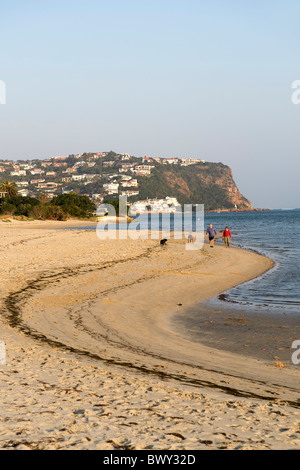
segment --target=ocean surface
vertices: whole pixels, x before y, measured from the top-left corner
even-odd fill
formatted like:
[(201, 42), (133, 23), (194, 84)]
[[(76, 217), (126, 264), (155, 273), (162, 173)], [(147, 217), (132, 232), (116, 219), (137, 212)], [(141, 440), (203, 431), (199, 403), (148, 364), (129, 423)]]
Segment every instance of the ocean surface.
[[(166, 217), (172, 222), (169, 226), (171, 230), (181, 230), (182, 228), (187, 232), (194, 230), (206, 229), (211, 222), (217, 230), (223, 230), (227, 224), (232, 233), (232, 246), (249, 250), (268, 256), (275, 261), (275, 267), (260, 277), (231, 289), (211, 301), (215, 304), (224, 305), (227, 301), (234, 307), (247, 307), (247, 310), (253, 309), (257, 311), (300, 314), (300, 209), (294, 210), (281, 210), (246, 212), (214, 213), (204, 213), (204, 226), (197, 214), (193, 216), (187, 216), (184, 222), (184, 228), (181, 221)], [(159, 219), (156, 213), (151, 226), (152, 230), (165, 229), (164, 220)], [(141, 229), (149, 228), (149, 216), (145, 214), (138, 217), (141, 224)], [(120, 224), (119, 229), (126, 228), (126, 224)], [(214, 243), (223, 243), (221, 238)]]
[(300, 314), (300, 209), (294, 210), (277, 210), (256, 212), (205, 214), (205, 223), (213, 223), (216, 228), (221, 229), (228, 224), (232, 234), (232, 246), (248, 249), (267, 256), (275, 261), (275, 267), (260, 277), (231, 289), (222, 296), (220, 302), (228, 302), (240, 308), (243, 304), (248, 309), (252, 308), (258, 311), (277, 313), (291, 313)]

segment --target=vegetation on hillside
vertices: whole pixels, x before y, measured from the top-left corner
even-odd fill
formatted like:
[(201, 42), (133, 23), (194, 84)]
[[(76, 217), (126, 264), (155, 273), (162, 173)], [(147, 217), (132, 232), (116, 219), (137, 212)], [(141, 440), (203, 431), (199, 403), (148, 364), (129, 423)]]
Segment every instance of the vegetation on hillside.
[[(38, 206), (33, 210), (37, 214), (56, 217), (59, 210), (53, 209), (53, 205), (60, 207), (62, 214), (68, 214), (74, 217), (83, 217), (89, 209), (86, 200), (86, 208), (82, 202), (76, 201), (74, 194), (85, 196), (99, 202), (106, 198), (115, 200), (125, 191), (124, 176), (137, 180), (137, 186), (132, 186), (134, 191), (128, 192), (128, 202), (132, 203), (141, 200), (170, 197), (176, 198), (180, 204), (204, 204), (206, 209), (251, 209), (251, 203), (239, 193), (232, 176), (231, 168), (221, 163), (207, 162), (201, 161), (185, 166), (179, 159), (177, 163), (171, 163), (166, 160), (148, 159), (121, 154), (111, 151), (101, 155), (88, 153), (44, 160), (35, 160), (24, 162), (0, 162), (0, 170), (1, 190), (5, 192), (8, 200), (22, 193), (31, 197), (40, 198), (44, 192), (55, 198), (52, 202), (40, 201), (42, 206)], [(149, 165), (152, 173), (142, 175), (138, 169), (138, 165)], [(117, 183), (120, 188), (111, 190), (107, 187), (107, 183)], [(71, 202), (66, 196), (73, 193)], [(11, 170), (23, 170), (20, 176), (17, 171)], [(25, 171), (25, 166), (30, 166)], [(138, 190), (138, 194), (133, 193)]]
[[(164, 165), (156, 166), (149, 178), (138, 177), (139, 187), (139, 195), (131, 199), (134, 200), (152, 198), (163, 198), (167, 196), (176, 197), (180, 204), (204, 204), (206, 208), (211, 209), (225, 208), (229, 209), (234, 207), (228, 192), (226, 192), (225, 184), (233, 182), (227, 175), (229, 168), (221, 164), (211, 164), (192, 165), (185, 167), (174, 165)], [(220, 178), (224, 178), (224, 186), (217, 183)]]

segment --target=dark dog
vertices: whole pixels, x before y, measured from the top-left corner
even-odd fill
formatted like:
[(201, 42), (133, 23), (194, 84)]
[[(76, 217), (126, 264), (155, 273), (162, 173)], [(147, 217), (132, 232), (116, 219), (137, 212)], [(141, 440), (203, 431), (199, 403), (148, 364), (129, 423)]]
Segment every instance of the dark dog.
[(166, 245), (167, 241), (167, 239), (164, 239), (160, 240), (160, 245), (164, 245), (162, 246)]

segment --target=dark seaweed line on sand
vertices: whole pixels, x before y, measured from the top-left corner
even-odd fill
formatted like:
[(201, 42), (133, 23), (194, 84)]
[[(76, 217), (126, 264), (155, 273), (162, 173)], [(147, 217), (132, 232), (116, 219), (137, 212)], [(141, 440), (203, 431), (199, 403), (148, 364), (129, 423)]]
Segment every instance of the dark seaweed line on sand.
[[(26, 335), (38, 341), (45, 343), (50, 346), (68, 351), (79, 356), (84, 356), (94, 360), (101, 361), (106, 364), (110, 365), (119, 366), (144, 374), (152, 375), (163, 380), (174, 380), (184, 384), (196, 387), (205, 387), (221, 391), (227, 394), (242, 398), (247, 398), (260, 399), (268, 401), (278, 401), (278, 398), (273, 396), (266, 396), (259, 394), (236, 389), (225, 385), (217, 384), (213, 382), (188, 377), (184, 375), (174, 373), (170, 373), (150, 368), (143, 365), (135, 365), (130, 362), (103, 357), (98, 354), (92, 352), (67, 345), (57, 340), (52, 339), (26, 325), (22, 320), (22, 310), (20, 306), (29, 298), (33, 296), (36, 291), (40, 291), (49, 284), (58, 282), (62, 279), (78, 275), (89, 272), (103, 270), (114, 266), (121, 263), (148, 257), (155, 248), (148, 248), (144, 254), (129, 258), (105, 263), (100, 267), (96, 265), (82, 265), (75, 268), (66, 268), (57, 273), (51, 273), (47, 272), (36, 279), (28, 282), (26, 286), (18, 291), (12, 292), (4, 299), (4, 304), (7, 312), (4, 314), (10, 326), (18, 329)], [(231, 376), (228, 374), (223, 374), (218, 371), (206, 369), (166, 358), (142, 351), (138, 349), (139, 353), (150, 355), (155, 358), (178, 364), (205, 370), (221, 375)], [(284, 400), (285, 403), (296, 408), (300, 408), (300, 401), (294, 401)], [(263, 381), (258, 383), (265, 385)], [(107, 342), (107, 337), (103, 337)]]
[[(118, 340), (110, 338), (109, 333), (113, 330), (109, 327), (97, 317), (97, 322), (100, 327), (107, 332), (106, 334), (94, 331), (82, 323), (81, 308), (76, 312), (72, 311), (72, 317), (79, 315), (75, 321), (76, 326), (93, 338), (97, 340), (103, 340), (112, 345), (136, 353), (141, 357), (143, 355), (152, 357), (152, 358), (182, 366), (186, 366), (192, 369), (202, 370), (214, 373), (220, 376), (231, 377), (241, 379), (240, 375), (231, 374), (224, 372), (177, 360), (162, 356), (146, 350), (140, 347), (129, 344), (121, 337), (115, 329), (112, 334), (119, 339)], [(159, 374), (163, 377), (169, 377), (173, 379), (179, 380), (187, 384), (200, 387), (204, 386), (218, 389), (235, 396), (257, 398), (276, 401), (277, 397), (265, 397), (251, 392), (247, 392), (216, 384), (212, 382), (196, 379), (187, 378), (186, 376), (179, 375), (148, 369), (149, 373)], [(136, 280), (130, 283), (103, 291), (98, 297), (103, 297), (111, 293), (134, 285), (149, 279), (152, 279), (156, 276), (148, 276)], [(254, 380), (243, 376), (243, 381), (248, 382), (253, 384)], [(290, 406), (300, 407), (300, 403), (289, 401)], [(264, 381), (255, 380), (255, 384), (266, 385)], [(131, 364), (131, 366), (140, 371), (140, 368)], [(289, 387), (287, 388), (296, 392), (298, 391)], [(87, 301), (88, 305), (93, 302)], [(143, 371), (146, 371), (143, 365)], [(281, 385), (280, 388), (286, 388)], [(275, 393), (270, 391), (268, 393)], [(195, 267), (195, 265), (189, 267)], [(287, 399), (285, 402), (288, 403)]]

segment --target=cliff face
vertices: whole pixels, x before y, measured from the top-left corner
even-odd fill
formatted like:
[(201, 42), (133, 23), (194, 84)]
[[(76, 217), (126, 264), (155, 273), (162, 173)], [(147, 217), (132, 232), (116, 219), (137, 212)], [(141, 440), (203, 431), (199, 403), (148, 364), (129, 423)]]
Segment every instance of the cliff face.
[(152, 175), (148, 178), (139, 178), (139, 185), (140, 193), (138, 199), (146, 199), (146, 198), (171, 196), (176, 197), (181, 204), (204, 204), (206, 210), (220, 210), (224, 209), (233, 210), (253, 210), (252, 203), (242, 195), (236, 185), (230, 168), (222, 163), (201, 163), (184, 167), (177, 165), (160, 165), (156, 167)]
[(253, 210), (252, 203), (241, 194), (233, 178), (232, 170), (228, 167), (222, 165), (223, 168), (219, 171), (213, 171), (209, 173), (208, 168), (204, 168), (204, 171), (198, 171), (198, 177), (203, 179), (206, 183), (206, 184), (211, 186), (216, 185), (224, 192), (224, 196), (227, 195), (229, 200), (233, 206), (240, 209), (249, 210)]

